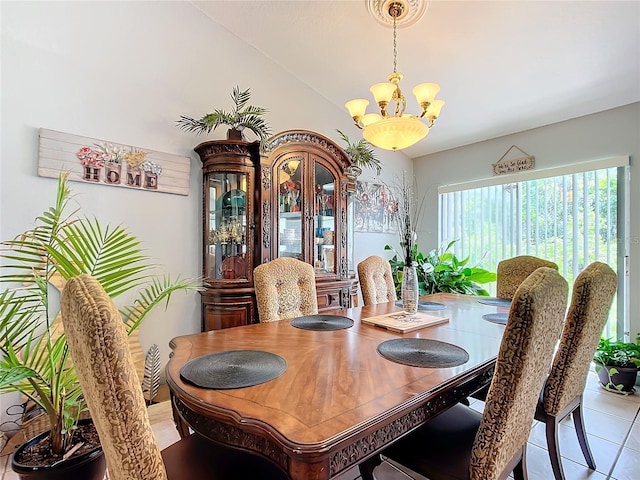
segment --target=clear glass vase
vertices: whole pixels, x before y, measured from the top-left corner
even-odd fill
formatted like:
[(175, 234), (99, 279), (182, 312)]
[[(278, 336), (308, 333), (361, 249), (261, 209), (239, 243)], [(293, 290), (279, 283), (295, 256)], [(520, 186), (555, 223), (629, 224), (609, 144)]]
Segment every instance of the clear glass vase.
[(410, 314), (416, 314), (418, 309), (419, 293), (417, 272), (415, 263), (410, 265), (403, 268), (403, 274), (401, 290), (401, 297), (403, 309)]

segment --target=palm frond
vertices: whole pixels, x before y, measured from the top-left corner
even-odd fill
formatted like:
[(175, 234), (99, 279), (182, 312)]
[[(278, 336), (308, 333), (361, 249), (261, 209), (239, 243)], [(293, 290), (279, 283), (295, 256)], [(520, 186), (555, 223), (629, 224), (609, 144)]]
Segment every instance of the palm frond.
[(337, 129), (338, 134), (344, 143), (343, 149), (354, 165), (361, 167), (376, 169), (377, 175), (381, 173), (382, 166), (381, 162), (377, 157), (373, 149), (371, 144), (364, 139), (361, 139), (357, 142), (352, 142), (346, 134)]
[(249, 115), (255, 116), (259, 116), (263, 115), (268, 111), (266, 108), (257, 106), (248, 106), (243, 110), (236, 113), (240, 117), (245, 117)]
[(250, 89), (245, 90), (241, 92), (238, 86), (234, 86), (231, 96), (234, 104), (233, 113), (236, 114), (240, 112), (245, 106), (249, 101), (251, 96)]
[(20, 365), (9, 368), (3, 367), (0, 371), (0, 392), (5, 390), (6, 386), (10, 386), (17, 383), (30, 378), (37, 377), (37, 372), (27, 367)]
[(182, 115), (180, 119), (176, 121), (176, 125), (181, 129), (189, 133), (196, 133), (197, 136), (203, 133), (210, 133), (213, 127), (214, 126), (204, 122), (204, 117), (201, 119), (196, 119)]
[(0, 295), (0, 352), (6, 354), (8, 346), (12, 346), (16, 349), (21, 349), (25, 346), (29, 339), (33, 329), (37, 329), (42, 322), (43, 304), (41, 294), (26, 295), (9, 290), (4, 290)]
[(157, 305), (165, 300), (167, 305), (172, 294), (179, 290), (190, 290), (197, 291), (202, 289), (202, 285), (200, 280), (182, 278), (179, 276), (173, 281), (170, 276), (166, 275), (161, 278), (153, 278), (150, 284), (139, 293), (132, 306), (127, 306), (123, 308), (121, 312), (129, 333), (136, 329), (152, 309)]
[(113, 298), (145, 281), (147, 277), (144, 273), (154, 266), (142, 252), (139, 240), (121, 226), (112, 227), (108, 226), (103, 228), (96, 219), (91, 220), (85, 218), (65, 228), (65, 241), (57, 244), (49, 250), (49, 254), (55, 263), (57, 269), (65, 279), (84, 273), (94, 276), (101, 284), (109, 295)]

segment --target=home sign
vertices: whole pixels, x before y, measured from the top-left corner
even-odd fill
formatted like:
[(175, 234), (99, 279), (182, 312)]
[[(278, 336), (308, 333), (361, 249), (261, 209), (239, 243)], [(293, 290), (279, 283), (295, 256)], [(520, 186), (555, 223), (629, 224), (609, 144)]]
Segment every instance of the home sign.
[(44, 129), (40, 129), (40, 138), (38, 176), (57, 178), (61, 172), (68, 172), (70, 180), (136, 189), (146, 191), (169, 193), (185, 195), (189, 193), (190, 158), (96, 139)]

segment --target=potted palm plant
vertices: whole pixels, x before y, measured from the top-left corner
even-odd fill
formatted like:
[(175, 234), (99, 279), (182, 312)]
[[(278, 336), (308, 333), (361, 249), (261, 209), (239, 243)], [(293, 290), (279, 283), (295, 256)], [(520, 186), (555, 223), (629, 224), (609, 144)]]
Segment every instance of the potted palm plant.
[(615, 393), (630, 394), (634, 392), (634, 386), (636, 382), (637, 374), (640, 368), (640, 336), (639, 334), (636, 343), (631, 342), (613, 341), (609, 339), (601, 339), (594, 355), (595, 369), (602, 387), (607, 390)]
[(198, 134), (209, 133), (221, 125), (228, 125), (227, 140), (245, 140), (243, 131), (247, 129), (253, 132), (259, 139), (262, 145), (270, 134), (270, 129), (263, 116), (267, 111), (264, 107), (248, 105), (251, 95), (250, 89), (240, 91), (239, 87), (235, 86), (231, 95), (233, 103), (233, 109), (229, 112), (220, 109), (216, 109), (211, 113), (206, 114), (198, 119), (183, 115), (176, 122), (179, 128), (188, 132), (192, 132)]
[(139, 241), (122, 227), (103, 226), (97, 220), (79, 216), (77, 209), (69, 213), (70, 192), (66, 175), (60, 175), (55, 204), (37, 217), (35, 227), (8, 241), (2, 242), (2, 269), (0, 280), (3, 290), (0, 294), (0, 393), (19, 392), (47, 424), (47, 431), (28, 441), (15, 452), (12, 467), (22, 479), (41, 478), (76, 478), (103, 480), (105, 464), (97, 436), (89, 419), (84, 424), (78, 420), (87, 414), (87, 409), (74, 368), (70, 361), (66, 338), (57, 314), (55, 288), (62, 289), (66, 280), (82, 273), (88, 273), (98, 280), (112, 298), (137, 291), (137, 295), (131, 304), (120, 309), (129, 333), (138, 327), (153, 307), (170, 299), (171, 294), (179, 290), (200, 288), (194, 280), (155, 276), (150, 271), (154, 266), (142, 252)]
[(356, 142), (351, 141), (344, 133), (339, 130), (336, 130), (344, 143), (343, 149), (352, 162), (351, 174), (355, 180), (362, 172), (362, 168), (368, 168), (375, 169), (377, 175), (380, 175), (382, 167), (380, 160), (377, 157), (370, 143), (363, 139)]

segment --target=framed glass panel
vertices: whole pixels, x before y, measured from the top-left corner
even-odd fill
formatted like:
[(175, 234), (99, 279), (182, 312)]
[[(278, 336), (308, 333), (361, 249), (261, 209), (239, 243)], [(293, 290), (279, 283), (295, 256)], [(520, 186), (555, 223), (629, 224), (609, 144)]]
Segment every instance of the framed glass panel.
[(316, 163), (314, 175), (315, 183), (315, 191), (314, 238), (314, 265), (316, 273), (335, 273), (337, 268), (336, 261), (336, 251), (335, 218), (334, 214), (335, 208), (335, 179), (330, 171), (321, 164)]
[(279, 186), (278, 201), (279, 208), (278, 257), (290, 257), (303, 260), (302, 209), (303, 195), (301, 182), (303, 166), (302, 157), (291, 157), (283, 162), (277, 170), (277, 181)]
[(208, 175), (208, 202), (209, 210), (206, 218), (208, 235), (206, 245), (208, 253), (205, 257), (206, 265), (205, 271), (210, 279), (238, 280), (247, 279), (250, 263), (247, 254), (246, 234), (247, 226), (246, 198), (247, 194), (247, 173), (213, 173)]

